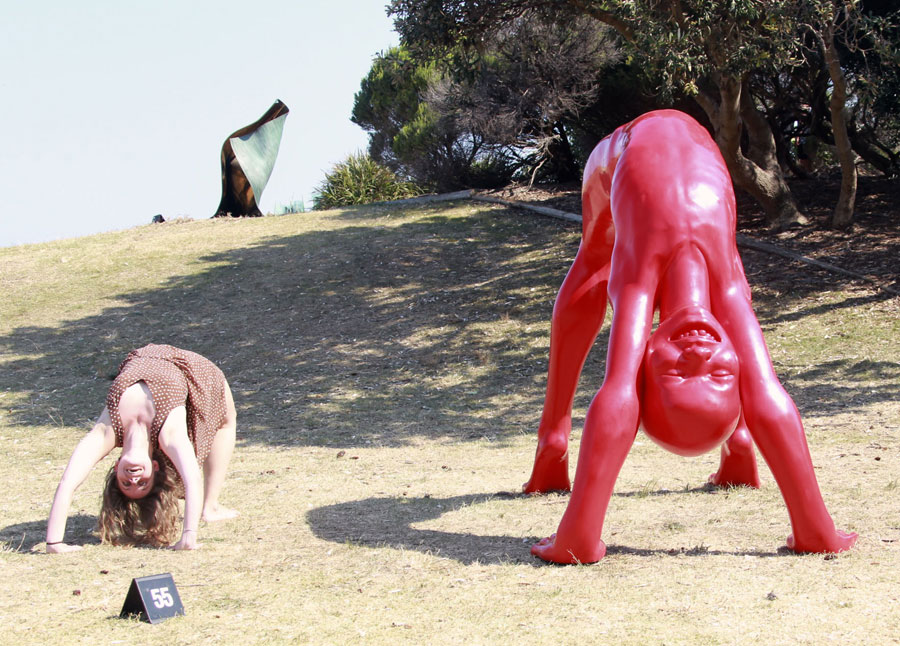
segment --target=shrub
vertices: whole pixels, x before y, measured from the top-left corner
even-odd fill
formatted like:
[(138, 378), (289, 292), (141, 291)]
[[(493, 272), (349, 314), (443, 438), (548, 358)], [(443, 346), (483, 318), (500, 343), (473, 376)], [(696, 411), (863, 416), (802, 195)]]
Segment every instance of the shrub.
[(516, 169), (514, 161), (500, 155), (494, 155), (482, 158), (471, 163), (465, 174), (466, 184), (470, 187), (478, 189), (491, 189), (498, 188), (508, 185), (512, 180)]
[(379, 164), (367, 154), (359, 153), (350, 156), (345, 160), (335, 165), (322, 182), (315, 190), (316, 194), (313, 199), (315, 209), (319, 210), (344, 206), (407, 198), (421, 194), (420, 188), (413, 183), (401, 180), (389, 169)]

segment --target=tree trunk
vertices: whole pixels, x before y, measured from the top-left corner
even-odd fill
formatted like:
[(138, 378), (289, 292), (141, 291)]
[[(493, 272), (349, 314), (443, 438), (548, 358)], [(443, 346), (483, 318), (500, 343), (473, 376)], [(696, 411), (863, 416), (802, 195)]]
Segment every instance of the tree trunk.
[(833, 85), (830, 100), (831, 121), (838, 158), (840, 162), (842, 177), (839, 199), (832, 215), (830, 223), (833, 228), (843, 229), (852, 226), (857, 188), (857, 171), (851, 143), (849, 137), (845, 112), (846, 96), (846, 82), (835, 47), (833, 23), (828, 23), (824, 28), (822, 41), (825, 62)]
[(866, 162), (887, 177), (895, 177), (900, 175), (900, 155), (898, 155), (882, 144), (870, 132), (863, 132), (858, 129), (852, 129), (848, 128), (848, 132), (854, 151)]
[[(808, 224), (807, 218), (799, 211), (778, 161), (774, 135), (766, 119), (759, 113), (739, 79), (731, 77), (718, 77), (718, 98), (702, 93), (696, 97), (698, 102), (709, 118), (714, 130), (715, 138), (735, 185), (749, 193), (764, 209), (767, 222), (773, 227), (782, 228)], [(741, 146), (741, 138), (744, 131), (748, 134), (749, 144), (746, 156)]]
[[(798, 209), (777, 158), (774, 135), (768, 123), (755, 107), (749, 95), (742, 99), (742, 80), (734, 76), (726, 76), (715, 70), (711, 78), (718, 92), (717, 97), (701, 91), (694, 97), (709, 118), (714, 130), (714, 137), (735, 185), (750, 193), (763, 207), (767, 221), (772, 227), (781, 228), (809, 224), (808, 220)], [(583, 0), (569, 0), (569, 4), (577, 10), (611, 26), (627, 41), (634, 41), (632, 28), (613, 14), (595, 7), (602, 3), (590, 3)], [(717, 36), (710, 34), (706, 43), (707, 53), (716, 70), (726, 69), (726, 57)], [(741, 135), (745, 129), (750, 139), (750, 157), (745, 156), (741, 148)]]
[(562, 182), (579, 181), (581, 174), (580, 169), (573, 152), (565, 126), (562, 122), (557, 121), (552, 128), (556, 136), (550, 147), (551, 156), (554, 162), (557, 181)]

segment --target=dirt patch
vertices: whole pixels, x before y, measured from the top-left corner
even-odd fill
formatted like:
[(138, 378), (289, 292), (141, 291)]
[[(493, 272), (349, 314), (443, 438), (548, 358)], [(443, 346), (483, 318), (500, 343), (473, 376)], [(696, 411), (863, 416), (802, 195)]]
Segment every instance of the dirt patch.
[[(766, 227), (763, 212), (757, 203), (745, 193), (738, 193), (738, 231), (754, 238), (775, 244), (784, 249), (868, 277), (878, 286), (900, 290), (900, 180), (860, 177), (854, 227), (843, 232), (828, 228), (828, 221), (839, 194), (839, 178), (822, 178), (789, 181), (798, 205), (811, 222), (809, 226), (782, 232), (773, 231)], [(581, 214), (580, 184), (546, 186), (513, 186), (485, 193), (502, 199), (519, 201)], [(772, 268), (757, 277), (762, 280), (784, 280), (785, 259), (772, 262)], [(834, 275), (835, 287), (856, 282), (846, 277)]]

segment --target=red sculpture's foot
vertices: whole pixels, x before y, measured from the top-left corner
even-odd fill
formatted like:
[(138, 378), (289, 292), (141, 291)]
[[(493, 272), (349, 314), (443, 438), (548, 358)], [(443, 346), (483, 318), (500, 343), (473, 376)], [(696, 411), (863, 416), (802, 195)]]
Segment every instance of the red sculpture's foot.
[(833, 536), (823, 539), (823, 538), (801, 541), (796, 541), (793, 534), (789, 535), (786, 542), (788, 549), (797, 553), (836, 553), (848, 550), (855, 544), (858, 538), (858, 533), (849, 533), (838, 530), (836, 530)]
[(578, 547), (567, 545), (565, 541), (558, 540), (556, 533), (549, 537), (541, 540), (531, 547), (531, 553), (545, 561), (563, 564), (581, 564), (598, 562), (606, 555), (606, 544), (600, 539), (590, 547), (582, 546)]
[(728, 468), (723, 464), (717, 472), (710, 475), (708, 479), (709, 483), (716, 486), (721, 487), (746, 486), (754, 488), (760, 488), (760, 482), (755, 463), (751, 468)]
[(523, 492), (528, 493), (543, 493), (553, 491), (571, 491), (571, 485), (568, 472), (568, 439), (566, 435), (556, 435), (539, 441), (532, 473), (528, 482), (523, 485)]
[(719, 470), (708, 478), (709, 483), (719, 487), (744, 486), (759, 488), (760, 483), (752, 440), (741, 419), (741, 424), (722, 447)]

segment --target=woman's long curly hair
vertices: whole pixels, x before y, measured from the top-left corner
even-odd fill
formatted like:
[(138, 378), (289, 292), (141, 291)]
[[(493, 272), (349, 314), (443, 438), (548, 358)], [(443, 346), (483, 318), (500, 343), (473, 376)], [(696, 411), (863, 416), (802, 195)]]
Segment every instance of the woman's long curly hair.
[(98, 524), (101, 542), (117, 545), (149, 545), (158, 547), (170, 545), (178, 538), (179, 511), (178, 506), (179, 480), (175, 470), (159, 452), (152, 457), (161, 466), (155, 474), (153, 486), (146, 496), (134, 500), (124, 495), (119, 487), (114, 465), (107, 474)]

